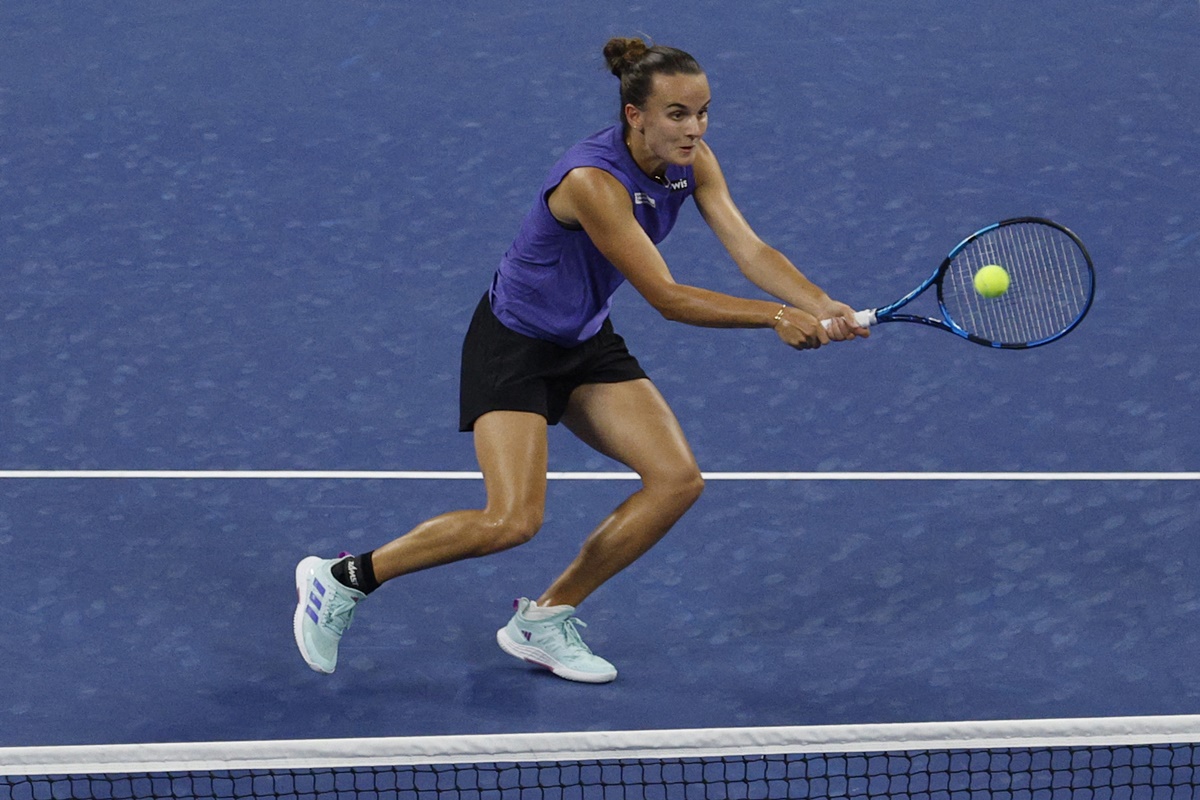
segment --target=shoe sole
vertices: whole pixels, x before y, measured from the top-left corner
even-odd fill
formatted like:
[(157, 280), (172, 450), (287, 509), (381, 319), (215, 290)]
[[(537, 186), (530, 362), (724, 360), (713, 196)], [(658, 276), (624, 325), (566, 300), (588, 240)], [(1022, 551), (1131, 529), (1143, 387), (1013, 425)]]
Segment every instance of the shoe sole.
[(596, 684), (611, 682), (617, 677), (616, 671), (609, 673), (591, 673), (575, 670), (558, 662), (541, 649), (516, 642), (509, 636), (505, 627), (497, 631), (497, 642), (502, 650), (512, 656), (550, 671), (557, 676), (571, 681)]
[(309, 577), (314, 565), (320, 563), (321, 559), (313, 555), (300, 561), (295, 570), (295, 581), (297, 592), (297, 604), (293, 620), (293, 628), (295, 641), (302, 658), (311, 669), (322, 674), (332, 674), (332, 670), (325, 669), (312, 661), (305, 647), (303, 637), (303, 622), (306, 606), (306, 590)]

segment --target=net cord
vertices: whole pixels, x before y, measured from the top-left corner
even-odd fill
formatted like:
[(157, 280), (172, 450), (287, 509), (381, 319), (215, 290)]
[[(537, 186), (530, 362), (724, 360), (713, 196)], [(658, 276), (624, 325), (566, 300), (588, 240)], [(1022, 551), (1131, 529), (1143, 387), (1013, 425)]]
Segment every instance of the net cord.
[(123, 744), (0, 748), (0, 775), (61, 775), (332, 768), (436, 764), (557, 762), (651, 758), (655, 759), (812, 753), (848, 753), (1036, 747), (1172, 744), (1200, 741), (1200, 715), (874, 724), (852, 725), (588, 732), (551, 732), (515, 734), (220, 742)]

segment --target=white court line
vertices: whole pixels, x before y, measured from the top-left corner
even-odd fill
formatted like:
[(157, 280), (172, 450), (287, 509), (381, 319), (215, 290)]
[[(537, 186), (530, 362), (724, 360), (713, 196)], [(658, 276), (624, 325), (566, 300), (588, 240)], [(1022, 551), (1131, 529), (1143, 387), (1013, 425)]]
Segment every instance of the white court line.
[[(232, 470), (0, 470), (0, 479), (139, 479), (162, 480), (184, 479), (195, 480), (482, 480), (482, 473), (475, 471)], [(1103, 481), (1199, 481), (1200, 472), (869, 472), (836, 471), (832, 472), (703, 472), (704, 479), (710, 481)], [(621, 481), (639, 479), (635, 472), (548, 472), (547, 479), (565, 481)]]

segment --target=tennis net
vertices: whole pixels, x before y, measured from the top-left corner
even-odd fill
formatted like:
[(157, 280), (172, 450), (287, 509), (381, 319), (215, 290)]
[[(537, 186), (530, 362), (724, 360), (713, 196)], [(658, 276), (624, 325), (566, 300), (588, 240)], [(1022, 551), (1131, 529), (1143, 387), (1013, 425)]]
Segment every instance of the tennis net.
[(249, 742), (0, 748), (0, 800), (199, 798), (246, 800), (253, 798), (411, 798), (519, 800), (591, 799), (670, 800), (761, 798), (870, 798), (970, 800), (986, 798), (1172, 798), (1199, 798), (1200, 716), (757, 728)]

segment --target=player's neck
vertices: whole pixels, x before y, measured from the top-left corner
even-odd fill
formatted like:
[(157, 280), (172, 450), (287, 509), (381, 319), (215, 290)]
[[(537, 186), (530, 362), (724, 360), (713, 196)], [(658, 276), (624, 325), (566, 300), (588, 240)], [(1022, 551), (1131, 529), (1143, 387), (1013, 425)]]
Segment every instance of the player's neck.
[(624, 142), (628, 151), (641, 171), (653, 180), (664, 185), (667, 183), (666, 174), (668, 162), (656, 156), (645, 144), (644, 136), (636, 131), (631, 129), (625, 133)]

